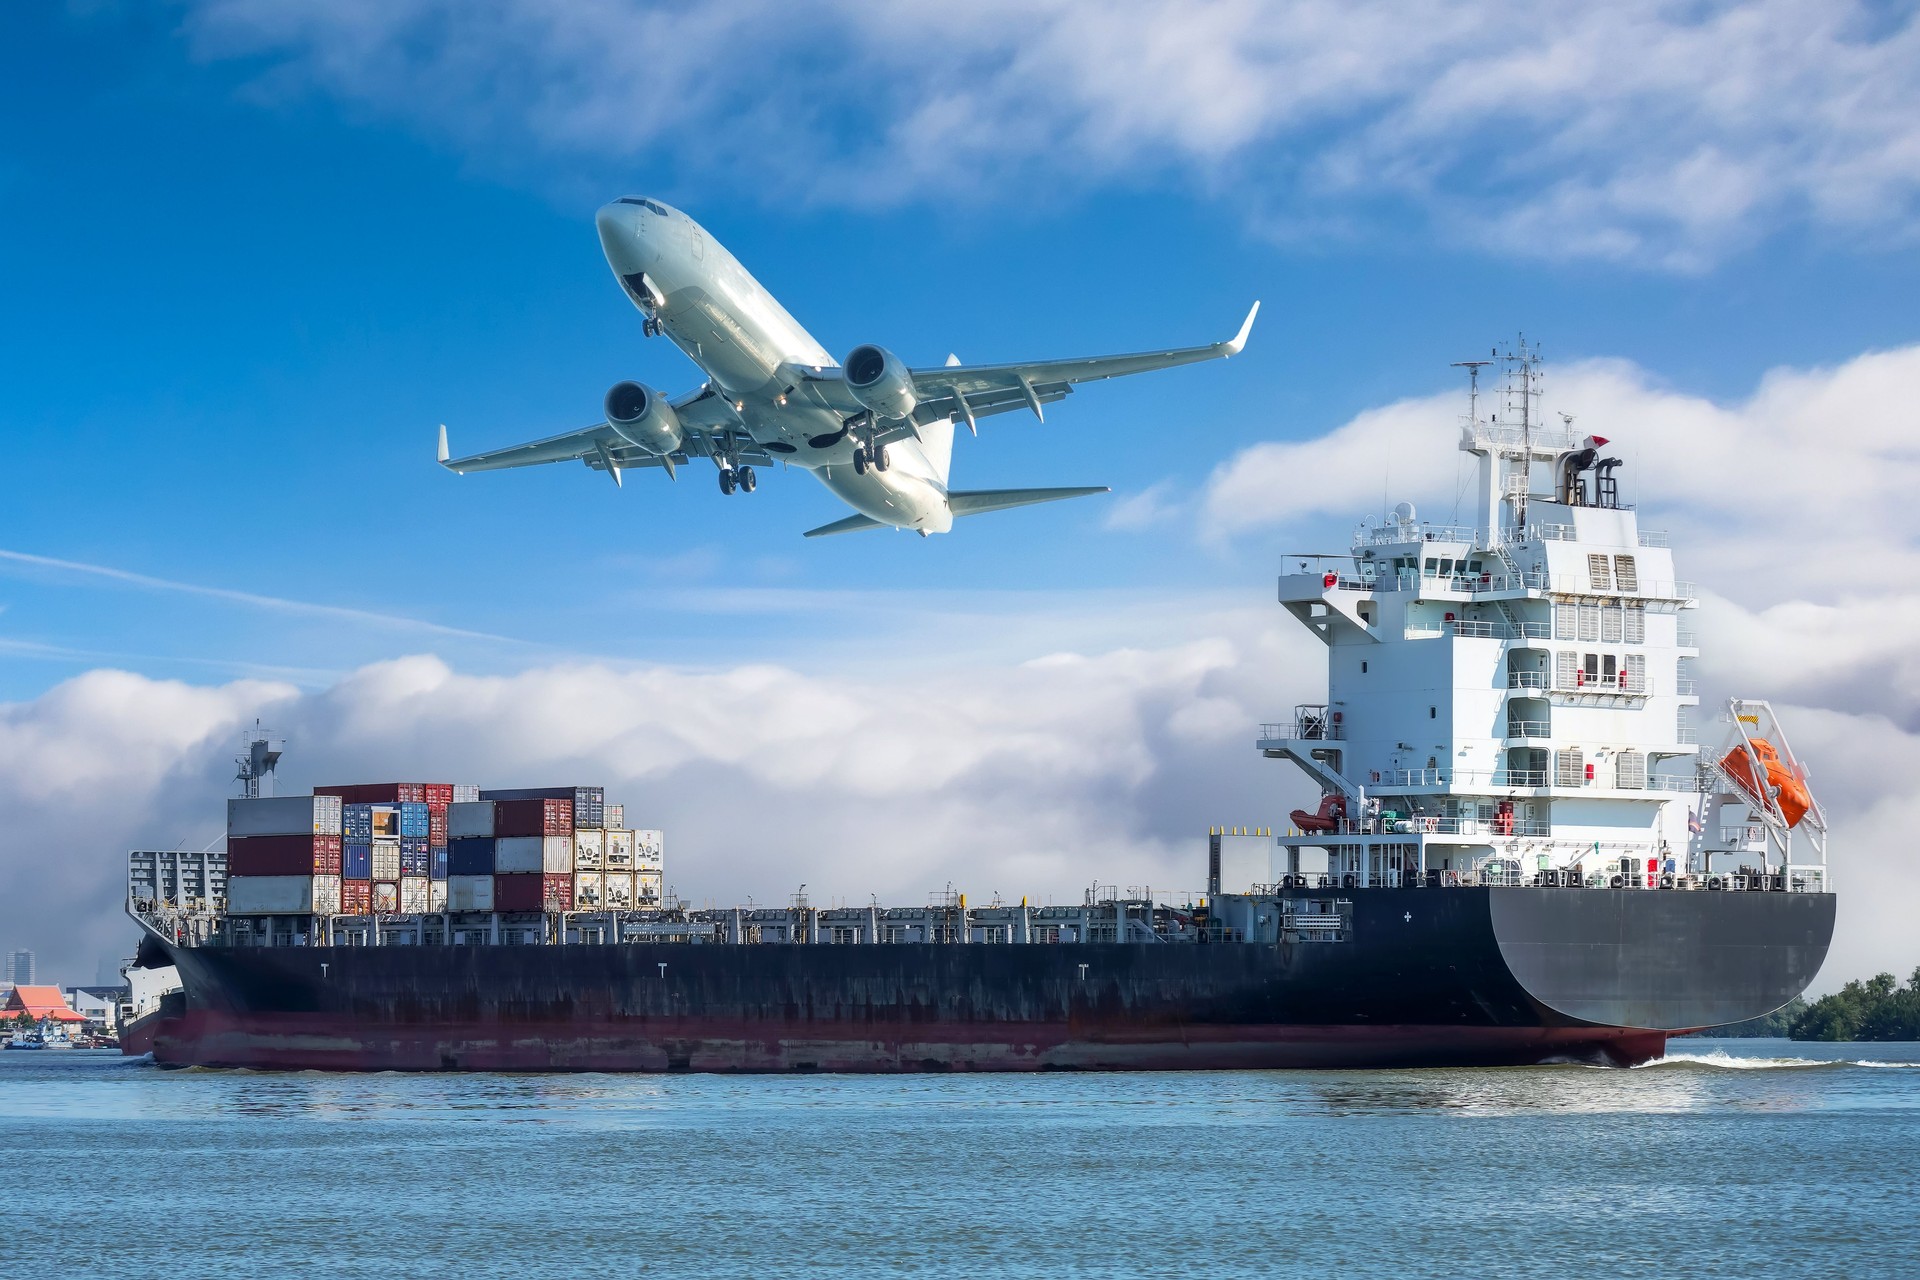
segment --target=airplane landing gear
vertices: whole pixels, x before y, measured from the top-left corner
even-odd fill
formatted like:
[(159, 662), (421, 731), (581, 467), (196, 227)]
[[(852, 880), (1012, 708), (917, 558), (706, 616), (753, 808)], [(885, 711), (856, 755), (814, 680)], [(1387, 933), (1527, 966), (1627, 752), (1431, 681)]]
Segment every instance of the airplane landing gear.
[(873, 446), (871, 464), (876, 471), (883, 472), (887, 471), (889, 467), (889, 451), (885, 443)]
[(722, 467), (718, 474), (718, 481), (721, 492), (725, 495), (730, 495), (734, 493), (736, 486), (736, 472), (731, 468)]
[(752, 467), (748, 465), (740, 465), (735, 472), (738, 487), (742, 492), (750, 494), (754, 492), (757, 486), (757, 477)]
[(869, 460), (867, 451), (864, 446), (857, 446), (854, 451), (852, 460), (856, 475), (865, 475), (869, 467)]
[(656, 317), (647, 317), (643, 323), (643, 336), (650, 338), (661, 335), (662, 330), (661, 322)]

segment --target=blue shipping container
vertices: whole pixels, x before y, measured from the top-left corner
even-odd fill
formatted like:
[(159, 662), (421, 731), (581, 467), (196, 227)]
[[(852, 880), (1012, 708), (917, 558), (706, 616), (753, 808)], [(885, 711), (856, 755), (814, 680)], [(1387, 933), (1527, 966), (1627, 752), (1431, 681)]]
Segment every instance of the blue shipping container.
[(447, 846), (433, 846), (431, 850), (431, 878), (438, 880), (444, 880), (448, 878), (449, 872), (449, 851)]
[(346, 841), (355, 843), (370, 844), (372, 837), (372, 806), (368, 804), (348, 804), (343, 807), (343, 830)]
[(431, 864), (430, 851), (426, 838), (403, 838), (400, 842), (400, 860), (401, 876), (428, 876)]
[(448, 860), (449, 874), (455, 876), (480, 875), (494, 875), (495, 841), (492, 837), (471, 837), (452, 840), (448, 847)]
[(419, 802), (403, 802), (399, 805), (400, 813), (399, 834), (404, 841), (410, 837), (417, 837), (425, 841), (430, 835), (430, 810), (427, 804)]
[(348, 843), (343, 846), (343, 877), (350, 879), (369, 879), (371, 875), (371, 843)]

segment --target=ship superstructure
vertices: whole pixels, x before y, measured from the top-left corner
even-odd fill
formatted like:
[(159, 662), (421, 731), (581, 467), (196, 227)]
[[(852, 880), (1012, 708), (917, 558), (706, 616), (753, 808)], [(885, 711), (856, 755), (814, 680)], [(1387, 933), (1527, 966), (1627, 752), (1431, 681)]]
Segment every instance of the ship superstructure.
[(1292, 556), (1277, 588), (1280, 604), (1325, 641), (1330, 659), (1328, 701), (1296, 707), (1291, 722), (1263, 725), (1258, 749), (1302, 767), (1324, 792), (1317, 810), (1295, 812), (1282, 875), (1329, 875), (1354, 885), (1444, 884), (1717, 887), (1761, 875), (1782, 877), (1781, 888), (1828, 889), (1823, 816), (1814, 804), (1788, 822), (1764, 786), (1741, 785), (1770, 750), (1804, 791), (1804, 776), (1766, 703), (1733, 702), (1724, 718), (1728, 743), (1702, 757), (1694, 586), (1678, 576), (1666, 534), (1640, 529), (1635, 508), (1620, 499), (1621, 465), (1606, 437), (1578, 434), (1570, 417), (1542, 420), (1540, 357), (1523, 342), (1498, 359), (1508, 372), (1503, 400), (1485, 417), (1477, 380), (1484, 361), (1466, 362), (1472, 384), (1459, 444), (1477, 469), (1471, 522), (1423, 523), (1409, 503), (1358, 528), (1347, 556)]

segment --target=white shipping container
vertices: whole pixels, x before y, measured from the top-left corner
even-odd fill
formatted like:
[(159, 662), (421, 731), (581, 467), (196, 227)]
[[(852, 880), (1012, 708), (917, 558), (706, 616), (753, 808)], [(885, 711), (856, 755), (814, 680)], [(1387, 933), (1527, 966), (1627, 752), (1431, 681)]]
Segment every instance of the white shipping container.
[(606, 908), (619, 910), (630, 909), (634, 903), (634, 876), (630, 873), (607, 872), (604, 877), (603, 903)]
[(409, 876), (399, 880), (399, 890), (400, 912), (408, 914), (422, 914), (430, 911), (430, 892), (428, 887), (431, 882), (427, 877)]
[(480, 788), (475, 784), (453, 784), (452, 803), (466, 803), (477, 802), (480, 798)]
[(283, 835), (340, 835), (342, 831), (342, 800), (336, 796), (290, 796), (286, 797), (236, 798), (228, 800), (227, 832), (229, 836)]
[(657, 905), (661, 896), (661, 874), (642, 872), (635, 875), (635, 897), (636, 905)]
[(399, 909), (399, 887), (397, 883), (375, 882), (372, 887), (373, 908), (376, 913), (389, 914), (396, 913)]
[(447, 909), (451, 911), (494, 911), (494, 878), (488, 874), (467, 876), (450, 876), (446, 882)]
[[(315, 876), (237, 876), (228, 878), (227, 887), (228, 914), (235, 915), (312, 914), (315, 910)], [(338, 903), (338, 877), (324, 877), (332, 882), (336, 911)]]
[(586, 828), (576, 828), (574, 834), (574, 866), (577, 871), (598, 871), (604, 868), (608, 833), (604, 829)]
[(630, 871), (634, 865), (634, 831), (610, 828), (607, 832), (606, 867), (610, 871)]
[(443, 912), (448, 910), (448, 899), (447, 880), (430, 880), (429, 885), (429, 900), (428, 911), (433, 912)]
[(572, 836), (547, 837), (529, 836), (525, 837), (500, 837), (495, 842), (495, 870), (497, 874), (571, 874), (574, 869)]
[(495, 833), (495, 810), (493, 801), (475, 801), (471, 802), (456, 802), (449, 806), (447, 818), (449, 839), (479, 837), (492, 837)]
[(661, 865), (663, 857), (664, 836), (662, 831), (641, 829), (634, 832), (636, 866), (641, 867), (649, 866), (657, 868)]
[(387, 840), (376, 839), (371, 846), (371, 879), (378, 881), (397, 881), (401, 873), (401, 853), (398, 839)]
[(342, 900), (342, 877), (335, 875), (317, 875), (312, 877), (313, 887), (313, 913), (320, 915), (336, 915), (341, 912)]
[(624, 804), (605, 804), (604, 809), (604, 822), (606, 827), (610, 829), (624, 827)]
[(597, 871), (587, 873), (576, 873), (575, 877), (573, 906), (575, 910), (596, 910), (602, 906), (603, 875)]

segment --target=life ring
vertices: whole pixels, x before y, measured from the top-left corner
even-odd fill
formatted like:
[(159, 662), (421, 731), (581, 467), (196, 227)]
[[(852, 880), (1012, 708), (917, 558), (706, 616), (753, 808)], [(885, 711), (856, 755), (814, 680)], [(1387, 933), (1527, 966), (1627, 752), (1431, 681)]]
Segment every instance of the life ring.
[(1344, 873), (1341, 878), (1341, 887), (1345, 889), (1353, 889), (1357, 887), (1357, 876), (1353, 873)]
[(1707, 884), (1707, 888), (1712, 891), (1721, 891), (1724, 887), (1722, 878), (1717, 876), (1708, 877)]
[(1609, 883), (1611, 888), (1615, 889), (1619, 889), (1623, 887), (1624, 881), (1622, 876), (1616, 874), (1611, 877)]
[(1664, 889), (1672, 889), (1675, 885), (1675, 878), (1673, 874), (1669, 873), (1663, 873), (1660, 878), (1660, 887)]
[(1323, 589), (1333, 589), (1338, 583), (1338, 574), (1330, 571), (1323, 574)]

